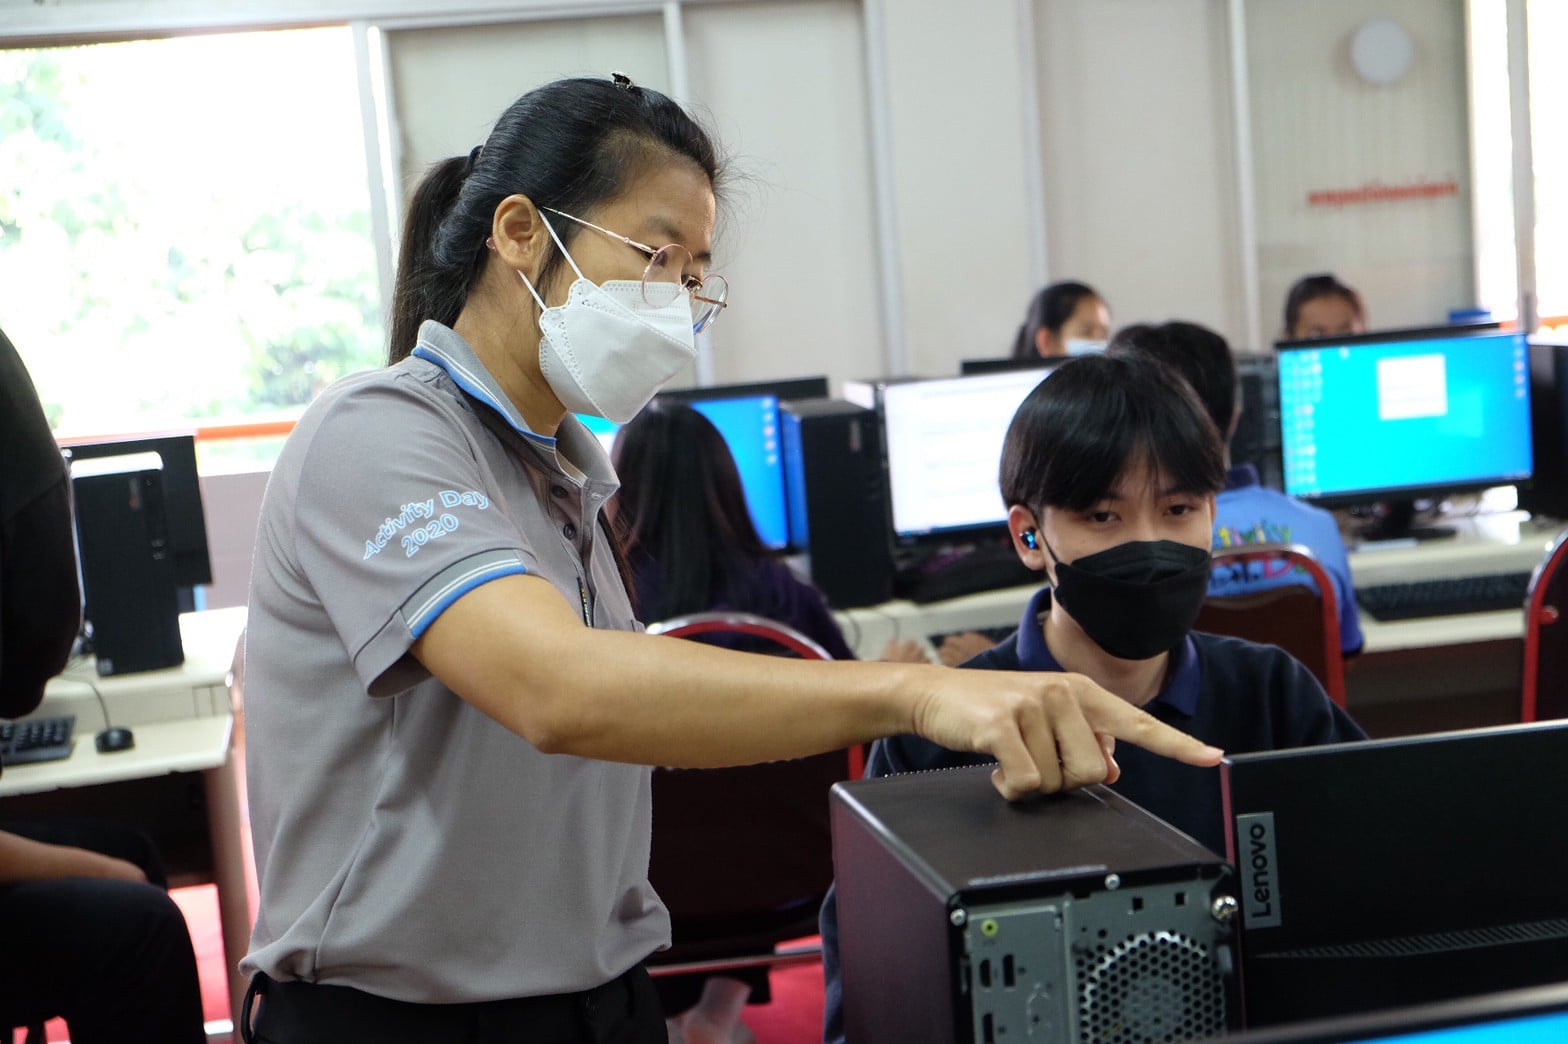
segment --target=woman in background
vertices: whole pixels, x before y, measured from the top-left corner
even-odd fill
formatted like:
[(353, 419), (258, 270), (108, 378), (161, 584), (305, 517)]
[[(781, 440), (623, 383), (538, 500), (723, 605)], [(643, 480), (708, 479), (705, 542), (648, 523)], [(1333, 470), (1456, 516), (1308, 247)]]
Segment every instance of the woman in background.
[(1293, 285), (1287, 296), (1284, 314), (1284, 334), (1289, 341), (1361, 334), (1366, 331), (1366, 313), (1362, 299), (1357, 291), (1328, 272), (1303, 277)]
[(1109, 336), (1110, 314), (1104, 299), (1092, 288), (1082, 282), (1062, 281), (1045, 286), (1032, 299), (1016, 338), (1012, 355), (1018, 359), (1089, 354), (1103, 349)]
[(637, 618), (649, 623), (702, 611), (725, 610), (753, 613), (790, 626), (816, 641), (835, 659), (855, 659), (818, 589), (797, 578), (763, 543), (750, 516), (736, 463), (719, 430), (692, 406), (654, 401), (621, 429), (614, 444), (613, 463), (622, 487), (610, 505), (613, 521), (624, 540), (635, 592)]
[[(794, 575), (764, 544), (752, 521), (735, 461), (721, 433), (704, 415), (689, 405), (654, 401), (619, 431), (612, 456), (622, 487), (608, 507), (625, 546), (639, 618), (649, 623), (704, 611), (727, 610), (751, 613), (788, 625), (821, 645), (835, 659), (855, 659), (820, 592)], [(755, 1039), (739, 1017), (745, 1004), (771, 1000), (767, 969), (757, 968), (712, 975), (678, 975), (654, 980), (669, 1021), (670, 1040), (687, 1044), (740, 1044)], [(767, 639), (708, 634), (701, 640), (749, 651), (773, 651)]]

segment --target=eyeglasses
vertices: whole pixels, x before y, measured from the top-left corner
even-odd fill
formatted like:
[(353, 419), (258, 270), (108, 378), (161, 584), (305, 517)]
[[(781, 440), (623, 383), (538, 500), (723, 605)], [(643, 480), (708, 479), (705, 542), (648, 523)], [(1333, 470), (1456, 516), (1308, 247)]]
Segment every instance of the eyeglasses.
[(541, 208), (621, 242), (641, 253), (649, 259), (641, 279), (643, 299), (652, 307), (661, 308), (674, 302), (683, 287), (690, 293), (694, 332), (700, 332), (710, 326), (727, 304), (728, 284), (722, 276), (710, 273), (703, 279), (682, 274), (694, 260), (689, 250), (679, 244), (672, 243), (656, 249), (572, 215), (552, 208)]

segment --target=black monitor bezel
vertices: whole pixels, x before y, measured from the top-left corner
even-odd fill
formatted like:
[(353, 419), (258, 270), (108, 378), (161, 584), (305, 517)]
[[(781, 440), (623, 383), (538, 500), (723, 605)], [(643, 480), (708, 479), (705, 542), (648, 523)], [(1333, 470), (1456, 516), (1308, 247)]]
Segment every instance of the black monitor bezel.
[(1356, 1015), (1334, 1017), (1229, 1035), (1226, 1039), (1233, 1044), (1369, 1044), (1389, 1039), (1398, 1044), (1400, 1037), (1469, 1026), (1501, 1023), (1514, 1019), (1568, 1012), (1568, 982), (1479, 995), (1431, 1004)]
[[(1383, 487), (1319, 494), (1290, 493), (1282, 469), (1281, 482), (1285, 492), (1294, 498), (1325, 509), (1338, 509), (1397, 501), (1409, 501), (1481, 492), (1498, 486), (1527, 484), (1533, 476), (1533, 465), (1531, 474), (1511, 477), (1494, 476), (1482, 479)], [(1275, 342), (1276, 354), (1333, 347), (1354, 347), (1437, 339), (1470, 340), (1504, 332), (1528, 345), (1530, 340), (1520, 331), (1506, 330), (1500, 322), (1492, 322), (1394, 329), (1341, 337)], [(1280, 446), (1284, 447), (1283, 367), (1275, 366), (1275, 390), (1279, 402)], [(1534, 457), (1534, 447), (1532, 443), (1532, 465)]]
[(211, 539), (208, 533), (196, 454), (195, 432), (166, 432), (157, 434), (98, 439), (63, 440), (61, 450), (71, 461), (109, 458), (147, 452), (157, 453), (162, 462), (163, 492), (176, 585), (187, 589), (212, 584)]
[(980, 358), (964, 359), (960, 361), (958, 376), (971, 376), (1022, 370), (1039, 369), (1049, 371), (1068, 361), (1072, 356), (1038, 356), (1031, 358)]
[[(829, 379), (824, 374), (806, 377), (698, 386), (663, 390), (655, 396), (655, 402), (674, 402), (686, 404), (699, 401), (716, 401), (773, 396), (781, 406), (785, 402), (829, 398)], [(804, 539), (795, 532), (791, 521), (794, 516), (788, 479), (789, 469), (787, 460), (781, 460), (786, 543), (781, 547), (769, 547), (774, 553), (788, 555), (806, 551)], [(779, 442), (781, 459), (786, 452), (781, 434)], [(782, 417), (778, 427), (782, 433)]]
[(791, 401), (824, 398), (829, 396), (829, 384), (826, 375), (809, 377), (697, 386), (693, 387), (661, 390), (655, 397), (656, 401), (677, 401), (686, 402), (719, 399), (735, 399), (767, 395), (773, 395), (781, 401)]

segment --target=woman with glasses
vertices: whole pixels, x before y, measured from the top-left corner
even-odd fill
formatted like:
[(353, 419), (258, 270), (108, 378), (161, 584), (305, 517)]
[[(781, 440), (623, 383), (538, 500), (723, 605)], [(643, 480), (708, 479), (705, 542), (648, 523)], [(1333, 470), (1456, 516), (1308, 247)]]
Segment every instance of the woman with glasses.
[(1006, 797), (1099, 781), (1116, 772), (1107, 750), (1117, 736), (1196, 764), (1216, 764), (1221, 752), (1180, 735), (1081, 678), (955, 672), (928, 665), (788, 661), (641, 634), (602, 508), (618, 484), (601, 445), (572, 414), (628, 421), (694, 354), (694, 333), (723, 314), (729, 290), (709, 269), (720, 165), (711, 140), (672, 100), (622, 78), (561, 80), (525, 94), (503, 114), (480, 149), (435, 165), (413, 195), (404, 226), (388, 368), (347, 377), (322, 393), (297, 424), (271, 475), (258, 529), (247, 631), (246, 725), (250, 814), (262, 896), (245, 972), (253, 978), (244, 1039), (267, 1041), (666, 1041), (665, 1022), (641, 961), (669, 941), (668, 915), (648, 884), (650, 765), (704, 767), (791, 758), (907, 731), (998, 757), (997, 787)]

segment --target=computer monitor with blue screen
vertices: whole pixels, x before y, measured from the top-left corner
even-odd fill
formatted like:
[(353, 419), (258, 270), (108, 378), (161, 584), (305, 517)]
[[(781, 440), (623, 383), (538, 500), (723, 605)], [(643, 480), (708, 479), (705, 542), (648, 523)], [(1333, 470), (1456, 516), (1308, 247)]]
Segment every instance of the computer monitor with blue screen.
[(889, 384), (884, 388), (881, 406), (885, 437), (891, 523), (896, 542), (905, 546), (971, 537), (1005, 528), (1006, 509), (999, 490), (998, 469), (1005, 432), (1022, 401), (1051, 371), (1033, 369)]
[[(1512, 332), (1458, 328), (1450, 330), (1392, 331), (1334, 340), (1278, 344), (1278, 382), (1285, 493), (1328, 507), (1390, 502), (1476, 490), (1528, 480), (1532, 473), (1529, 353), (1524, 335)], [(1428, 535), (1381, 531), (1367, 536)], [(1408, 513), (1393, 513), (1408, 523)]]
[[(719, 385), (664, 391), (657, 399), (689, 404), (714, 424), (724, 438), (734, 458), (753, 521), (764, 544), (776, 550), (789, 550), (794, 546), (788, 526), (789, 513), (780, 438), (779, 401), (824, 397), (829, 393), (826, 376)], [(618, 426), (600, 418), (578, 416), (607, 447), (612, 445)]]
[(1234, 1044), (1548, 1044), (1568, 1040), (1568, 985), (1557, 985), (1505, 991), (1478, 997), (1336, 1019), (1316, 1020), (1273, 1029), (1243, 1033), (1227, 1038)]

